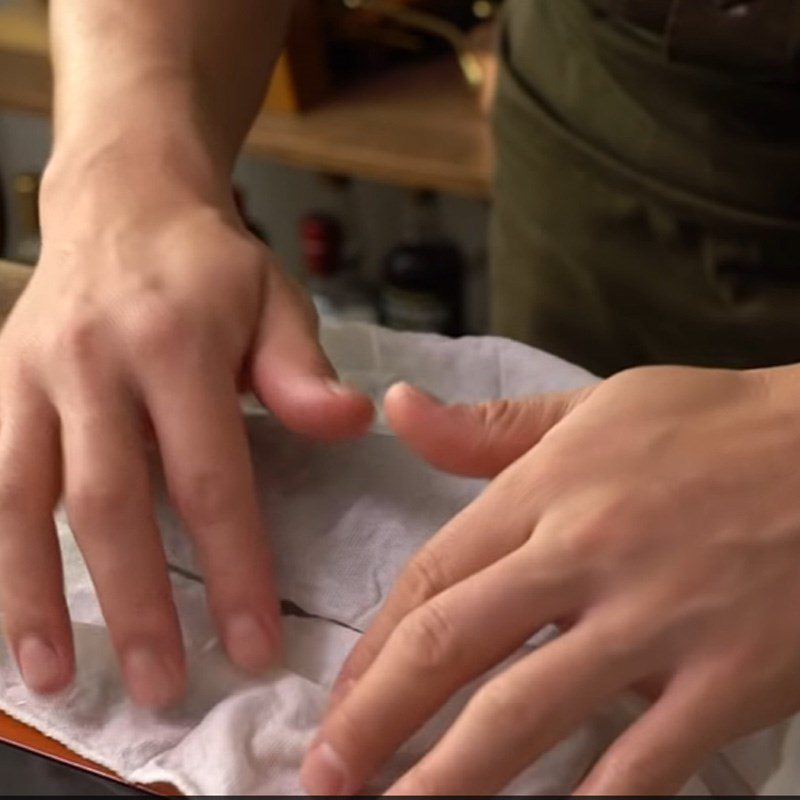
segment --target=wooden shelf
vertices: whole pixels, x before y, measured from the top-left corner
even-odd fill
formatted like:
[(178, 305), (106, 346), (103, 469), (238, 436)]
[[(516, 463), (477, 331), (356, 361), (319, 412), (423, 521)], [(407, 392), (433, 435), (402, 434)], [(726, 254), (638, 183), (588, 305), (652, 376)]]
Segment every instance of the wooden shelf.
[(48, 60), (48, 41), (46, 23), (46, 10), (43, 4), (35, 0), (21, 1), (0, 7), (0, 106), (26, 111), (39, 112), (48, 112), (51, 104), (51, 78)]
[[(491, 152), (488, 122), (479, 110), (477, 99), (466, 86), (453, 59), (446, 58), (374, 77), (345, 89), (317, 107), (299, 116), (261, 112), (245, 144), (248, 152), (307, 169), (349, 175), (397, 185), (431, 189), (469, 197), (488, 198), (490, 184)], [(49, 114), (51, 104), (51, 81), (47, 53), (46, 19), (42, 3), (21, 1), (0, 8), (0, 107)]]
[(464, 85), (454, 61), (444, 60), (424, 64), (383, 75), (342, 91), (338, 96), (302, 115), (292, 116), (260, 115), (251, 131), (247, 144), (249, 151), (277, 158), (287, 163), (319, 170), (344, 173), (389, 183), (435, 189), (468, 196), (487, 197), (489, 192), (490, 150), (488, 124), (478, 109), (477, 100)]

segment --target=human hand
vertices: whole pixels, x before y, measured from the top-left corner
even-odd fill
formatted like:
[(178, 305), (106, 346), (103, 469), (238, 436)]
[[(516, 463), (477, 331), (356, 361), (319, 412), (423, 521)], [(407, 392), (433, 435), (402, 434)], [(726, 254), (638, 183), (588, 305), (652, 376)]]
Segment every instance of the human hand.
[(706, 756), (734, 738), (776, 722), (800, 709), (800, 480), (795, 464), (800, 447), (800, 414), (797, 409), (798, 372), (795, 367), (748, 372), (660, 367), (631, 370), (577, 392), (468, 406), (446, 406), (404, 384), (392, 388), (386, 399), (386, 415), (398, 435), (433, 465), (455, 473), (496, 476), (483, 493), (433, 537), (407, 565), (378, 616), (347, 659), (332, 694), (331, 707), (304, 762), (302, 778), (309, 793), (352, 793), (457, 690), (505, 659), (548, 622), (559, 623), (562, 634), (483, 684), (438, 744), (391, 788), (387, 794), (452, 795), (495, 793), (615, 695), (633, 688), (652, 700), (648, 710), (613, 742), (575, 790), (577, 794), (668, 794), (680, 789)]
[(71, 681), (74, 658), (52, 510), (62, 490), (70, 522), (91, 574), (129, 692), (137, 703), (158, 708), (180, 697), (186, 675), (179, 627), (154, 512), (144, 442), (152, 436), (160, 452), (169, 493), (195, 545), (206, 580), (210, 608), (228, 655), (238, 667), (254, 672), (264, 669), (279, 646), (278, 610), (236, 389), (252, 388), (267, 408), (292, 430), (327, 440), (361, 434), (373, 413), (367, 398), (339, 384), (316, 339), (316, 316), (302, 292), (281, 270), (267, 248), (246, 232), (232, 205), (227, 180), (216, 186), (178, 158), (104, 158), (47, 175), (42, 192), (43, 252), (31, 280), (0, 335), (0, 597), (5, 631), (28, 687), (41, 692), (57, 691)]

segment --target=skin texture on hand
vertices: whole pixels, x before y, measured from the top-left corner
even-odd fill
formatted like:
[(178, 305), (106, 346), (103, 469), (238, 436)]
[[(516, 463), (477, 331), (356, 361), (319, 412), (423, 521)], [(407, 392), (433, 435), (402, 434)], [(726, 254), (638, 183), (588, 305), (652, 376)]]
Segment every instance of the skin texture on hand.
[(574, 791), (578, 794), (672, 794), (682, 786), (706, 756), (733, 739), (776, 722), (800, 710), (800, 579), (800, 476), (795, 466), (800, 446), (797, 367), (747, 372), (660, 367), (631, 370), (578, 392), (469, 406), (446, 406), (402, 383), (391, 390), (384, 404), (390, 424), (412, 449), (437, 467), (461, 474), (495, 477), (483, 493), (433, 537), (404, 569), (378, 616), (347, 659), (332, 694), (331, 707), (303, 763), (302, 778), (309, 793), (351, 793), (363, 786), (384, 761), (460, 688), (504, 660), (546, 623), (558, 622), (562, 634), (483, 684), (439, 743), (392, 787), (388, 794), (426, 795), (493, 794), (585, 720), (609, 698), (631, 689), (649, 698), (649, 709), (615, 740)]
[(261, 101), (288, 17), (290, 0), (136, 0), (51, 0), (49, 7), (55, 82), (55, 147), (42, 184), (41, 212), (43, 247), (39, 265), (0, 334), (0, 599), (4, 630), (28, 687), (43, 693), (64, 688), (74, 673), (74, 658), (52, 510), (61, 495), (96, 588), (129, 693), (138, 704), (161, 708), (181, 696), (185, 681), (184, 654), (153, 509), (145, 450), (148, 441), (156, 445), (171, 499), (193, 541), (205, 576), (210, 608), (228, 655), (239, 668), (259, 673), (279, 648), (278, 610), (263, 526), (257, 505), (237, 390), (252, 388), (270, 411), (291, 430), (326, 440), (360, 435), (369, 425), (373, 407), (367, 398), (339, 384), (318, 343), (316, 315), (299, 288), (281, 271), (268, 249), (245, 230), (232, 202), (230, 173), (246, 132)]
[(65, 687), (74, 672), (73, 655), (52, 511), (62, 491), (69, 519), (90, 571), (130, 694), (141, 705), (161, 707), (181, 696), (185, 678), (180, 632), (153, 510), (146, 456), (146, 440), (153, 440), (159, 452), (170, 496), (195, 546), (206, 579), (210, 608), (228, 655), (242, 669), (261, 672), (279, 650), (279, 616), (263, 524), (257, 504), (237, 390), (250, 387), (291, 430), (326, 439), (360, 435), (370, 423), (370, 400), (339, 384), (316, 339), (316, 315), (302, 292), (280, 269), (267, 248), (244, 230), (231, 205), (209, 205), (178, 190), (176, 181), (147, 178), (148, 202), (142, 202), (134, 173), (120, 180), (118, 164), (97, 189), (73, 193), (50, 189), (43, 219), (46, 233), (41, 261), (0, 335), (0, 595), (5, 630), (28, 686), (44, 693)]

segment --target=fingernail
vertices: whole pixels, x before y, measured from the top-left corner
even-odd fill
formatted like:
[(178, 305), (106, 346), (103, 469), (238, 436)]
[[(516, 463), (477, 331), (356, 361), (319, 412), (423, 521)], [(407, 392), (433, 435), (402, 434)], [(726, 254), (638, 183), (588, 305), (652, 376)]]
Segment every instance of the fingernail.
[(347, 776), (345, 763), (335, 750), (326, 742), (322, 742), (310, 751), (305, 759), (300, 772), (300, 780), (307, 793), (311, 795), (338, 795), (353, 794), (354, 788), (347, 786)]
[(230, 617), (225, 626), (224, 636), (226, 650), (231, 660), (239, 667), (249, 672), (262, 672), (270, 663), (277, 648), (276, 639), (259, 619), (251, 613), (243, 612)]
[(360, 393), (358, 389), (335, 379), (327, 379), (325, 383), (328, 389), (334, 394), (344, 396), (351, 396)]
[(35, 692), (44, 693), (52, 692), (62, 687), (64, 665), (56, 649), (37, 635), (27, 635), (20, 642), (17, 649), (18, 663), (23, 680), (28, 687)]
[(147, 708), (156, 709), (163, 708), (175, 700), (178, 692), (177, 679), (174, 673), (168, 666), (164, 658), (152, 647), (140, 645), (129, 648), (123, 656), (123, 672), (130, 696), (137, 705)]
[(441, 405), (443, 402), (440, 398), (429, 392), (408, 382), (403, 381), (393, 385), (391, 389), (397, 389), (408, 392), (415, 395), (419, 398), (426, 400), (437, 405)]

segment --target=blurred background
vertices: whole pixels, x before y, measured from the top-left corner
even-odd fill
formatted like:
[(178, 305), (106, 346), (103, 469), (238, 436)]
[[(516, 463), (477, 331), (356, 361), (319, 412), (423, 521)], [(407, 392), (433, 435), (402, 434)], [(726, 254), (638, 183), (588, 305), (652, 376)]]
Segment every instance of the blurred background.
[[(491, 156), (487, 115), (494, 78), (493, 37), (501, 0), (297, 0), (288, 39), (263, 106), (235, 171), (234, 183), (242, 214), (253, 232), (269, 242), (288, 269), (305, 281), (321, 314), (377, 321), (395, 328), (436, 331), (452, 335), (486, 331), (486, 242)], [(38, 177), (47, 161), (51, 140), (46, 0), (0, 0), (0, 254), (7, 259), (35, 265), (39, 245), (36, 203)]]

